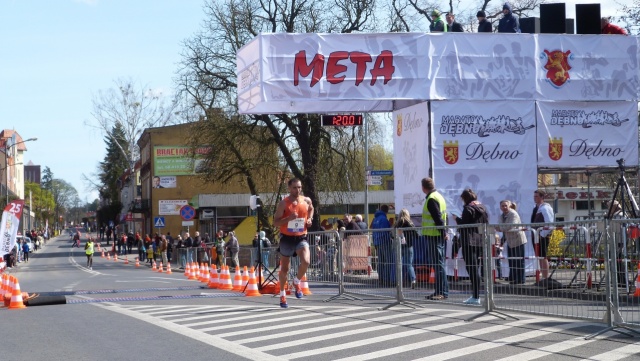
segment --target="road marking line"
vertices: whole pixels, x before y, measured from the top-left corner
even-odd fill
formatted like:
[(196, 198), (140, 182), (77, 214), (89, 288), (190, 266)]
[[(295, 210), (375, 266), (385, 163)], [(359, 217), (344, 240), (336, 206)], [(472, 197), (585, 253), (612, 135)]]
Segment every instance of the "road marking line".
[(591, 361), (595, 360), (600, 361), (613, 361), (634, 356), (638, 357), (637, 356), (638, 353), (640, 353), (640, 344), (630, 344), (623, 347), (618, 348), (607, 352), (592, 356), (585, 360)]
[(544, 328), (537, 330), (522, 333), (512, 336), (493, 341), (486, 341), (476, 345), (462, 348), (438, 354), (434, 354), (424, 358), (418, 359), (419, 361), (447, 360), (452, 358), (459, 357), (488, 350), (499, 347), (508, 346), (513, 343), (533, 339), (542, 336), (567, 330), (573, 328), (583, 327), (584, 323), (574, 322)]
[[(398, 347), (390, 348), (362, 355), (341, 359), (344, 360), (365, 360), (387, 356), (402, 352), (408, 351), (461, 339), (467, 337), (489, 333), (511, 328), (517, 325), (538, 322), (536, 318), (535, 319), (521, 320), (504, 325), (497, 325), (483, 329), (466, 332), (459, 335), (452, 335), (431, 339), (427, 341), (409, 344)], [(424, 334), (433, 331), (440, 330), (452, 327), (451, 324), (445, 324), (429, 327), (421, 328), (413, 330), (395, 333), (390, 335), (385, 335), (357, 341), (310, 350), (283, 355), (282, 357), (288, 359), (293, 359), (305, 357), (342, 350), (369, 345), (420, 334)]]
[[(433, 316), (420, 319), (416, 319), (393, 323), (360, 328), (356, 330), (350, 330), (331, 334), (305, 338), (305, 343), (310, 343), (348, 336), (376, 331), (402, 326), (409, 326), (420, 323), (441, 320), (451, 317), (455, 317), (469, 314), (472, 312), (466, 311), (451, 313), (445, 317), (441, 316)], [(313, 329), (306, 329), (301, 332), (306, 333), (312, 331), (322, 331), (335, 328), (353, 326), (379, 321), (385, 321), (386, 319), (395, 318), (392, 316), (386, 316), (373, 319), (355, 321), (333, 325), (324, 326)], [(279, 343), (256, 348), (257, 350), (266, 351), (289, 347), (293, 347), (299, 345), (299, 340), (297, 341), (292, 341)], [(293, 331), (283, 334), (276, 334), (272, 336), (263, 336), (273, 338), (299, 334), (300, 331)], [(447, 328), (465, 325), (463, 320), (458, 322), (448, 323), (446, 326)], [(240, 343), (255, 342), (255, 341), (242, 340)]]
[(585, 340), (583, 335), (575, 338), (554, 344), (549, 345), (536, 350), (533, 350), (519, 354), (503, 358), (495, 361), (525, 361), (534, 360), (543, 357), (552, 355), (569, 349), (583, 346), (596, 340), (596, 339)]
[(278, 361), (283, 358), (265, 353), (237, 344), (231, 343), (220, 337), (197, 331), (188, 327), (154, 317), (146, 314), (140, 313), (123, 308), (116, 304), (95, 304), (93, 305), (113, 312), (119, 313), (150, 324), (162, 328), (207, 344), (224, 351), (230, 353), (253, 360)]

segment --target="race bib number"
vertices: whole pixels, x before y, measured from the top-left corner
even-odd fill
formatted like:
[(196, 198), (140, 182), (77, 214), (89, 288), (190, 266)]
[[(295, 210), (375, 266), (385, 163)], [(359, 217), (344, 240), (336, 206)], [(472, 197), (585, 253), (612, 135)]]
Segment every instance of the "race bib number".
[(303, 218), (296, 218), (296, 219), (289, 221), (287, 226), (287, 230), (290, 232), (299, 233), (299, 232), (303, 232), (305, 228), (306, 220)]

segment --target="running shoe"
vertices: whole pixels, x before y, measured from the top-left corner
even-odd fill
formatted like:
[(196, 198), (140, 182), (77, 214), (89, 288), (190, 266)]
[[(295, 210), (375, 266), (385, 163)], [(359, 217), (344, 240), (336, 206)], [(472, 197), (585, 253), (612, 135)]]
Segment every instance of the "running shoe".
[(303, 297), (303, 293), (301, 288), (301, 284), (300, 282), (296, 284), (294, 282), (295, 294), (296, 298), (301, 299)]
[(481, 305), (481, 303), (479, 299), (478, 298), (470, 297), (470, 298), (462, 302), (465, 304), (470, 305)]
[(288, 308), (288, 304), (287, 303), (286, 298), (285, 296), (281, 296), (280, 299), (280, 307), (283, 308)]

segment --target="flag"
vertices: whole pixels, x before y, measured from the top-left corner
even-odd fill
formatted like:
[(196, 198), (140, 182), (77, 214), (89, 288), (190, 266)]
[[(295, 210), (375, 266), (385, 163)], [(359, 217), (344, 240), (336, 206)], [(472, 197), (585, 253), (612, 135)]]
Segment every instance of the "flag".
[(16, 241), (16, 237), (21, 217), (24, 204), (24, 200), (14, 200), (6, 206), (2, 214), (2, 218), (0, 228), (0, 258), (11, 251), (15, 245)]

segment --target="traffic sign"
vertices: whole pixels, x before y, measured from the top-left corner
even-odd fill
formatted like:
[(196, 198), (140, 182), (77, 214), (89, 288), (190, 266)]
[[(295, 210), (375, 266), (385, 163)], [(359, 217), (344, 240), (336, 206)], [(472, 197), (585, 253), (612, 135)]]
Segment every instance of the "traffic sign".
[(182, 221), (182, 226), (194, 226), (194, 221)]
[(157, 228), (161, 228), (165, 227), (165, 218), (163, 217), (154, 217), (154, 227)]
[(183, 220), (188, 221), (193, 220), (195, 217), (195, 212), (196, 214), (194, 207), (193, 207), (189, 205), (185, 205), (180, 208), (180, 215)]
[(368, 178), (373, 181), (374, 180), (382, 180), (382, 176), (376, 175), (372, 175)]
[(370, 180), (368, 183), (368, 185), (374, 185), (374, 186), (378, 185), (382, 185), (382, 180)]
[(393, 170), (372, 170), (371, 173), (371, 175), (384, 176), (388, 176), (393, 175)]

